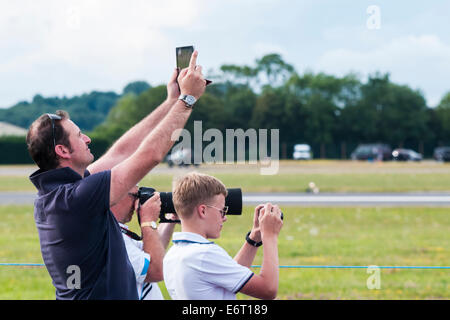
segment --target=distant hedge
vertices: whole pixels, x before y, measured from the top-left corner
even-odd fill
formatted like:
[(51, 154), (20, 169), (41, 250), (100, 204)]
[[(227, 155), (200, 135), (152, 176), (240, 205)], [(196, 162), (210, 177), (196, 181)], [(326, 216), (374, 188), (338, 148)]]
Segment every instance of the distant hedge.
[[(27, 148), (26, 141), (24, 136), (2, 136), (0, 139), (0, 164), (32, 164), (34, 163), (29, 154)], [(100, 138), (95, 138), (95, 141), (92, 142), (90, 146), (91, 151), (97, 160), (109, 147), (109, 142), (104, 139)]]
[(0, 139), (0, 164), (32, 164), (33, 162), (29, 154), (27, 149), (26, 140), (25, 136), (2, 136)]

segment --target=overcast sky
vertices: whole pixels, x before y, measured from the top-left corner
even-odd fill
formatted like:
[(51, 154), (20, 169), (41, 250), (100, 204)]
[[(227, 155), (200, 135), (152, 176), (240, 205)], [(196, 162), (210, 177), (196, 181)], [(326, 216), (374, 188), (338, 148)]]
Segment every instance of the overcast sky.
[(446, 92), (450, 91), (450, 1), (411, 1), (317, 0), (313, 1), (273, 0), (246, 1), (242, 0), (166, 0), (162, 1), (144, 0), (28, 0), (0, 0), (0, 107), (9, 107), (21, 100), (30, 100), (37, 93), (47, 96), (71, 96), (95, 90), (120, 92), (127, 83), (137, 80), (144, 80), (155, 86), (166, 82), (175, 65), (175, 47), (193, 44), (199, 51), (199, 62), (205, 70), (216, 69), (224, 63), (253, 64), (255, 59), (269, 53), (278, 53), (300, 73), (307, 71), (323, 72), (340, 76), (352, 71), (358, 73), (363, 81), (368, 74), (376, 71), (389, 72), (393, 81), (423, 91), (429, 106), (435, 106)]

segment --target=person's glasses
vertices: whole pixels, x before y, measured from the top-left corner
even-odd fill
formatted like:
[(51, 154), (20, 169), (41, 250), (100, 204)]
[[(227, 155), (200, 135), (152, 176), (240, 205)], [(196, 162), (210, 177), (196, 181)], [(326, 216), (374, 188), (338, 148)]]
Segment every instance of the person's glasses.
[(222, 209), (209, 205), (205, 205), (208, 207), (213, 208), (217, 210), (221, 213), (222, 218), (224, 218), (228, 211), (228, 206), (226, 206)]
[(47, 116), (51, 119), (52, 127), (52, 132), (54, 147), (56, 147), (55, 129), (54, 119), (55, 120), (62, 120), (62, 117), (55, 114), (53, 114), (47, 113)]

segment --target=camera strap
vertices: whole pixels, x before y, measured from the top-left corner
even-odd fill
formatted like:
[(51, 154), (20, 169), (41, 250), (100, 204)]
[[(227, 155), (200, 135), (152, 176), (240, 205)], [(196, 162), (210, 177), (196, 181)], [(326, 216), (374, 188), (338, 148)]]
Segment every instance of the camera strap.
[(124, 234), (133, 239), (133, 240), (140, 241), (142, 240), (142, 237), (141, 237), (135, 233), (125, 228), (121, 227), (120, 227), (123, 234)]

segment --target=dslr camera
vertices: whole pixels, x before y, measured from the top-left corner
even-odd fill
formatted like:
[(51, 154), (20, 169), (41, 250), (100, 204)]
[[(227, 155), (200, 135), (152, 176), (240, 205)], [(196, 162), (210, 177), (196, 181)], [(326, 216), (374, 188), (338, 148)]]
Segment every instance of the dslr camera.
[[(225, 205), (229, 207), (227, 215), (242, 215), (242, 190), (239, 188), (227, 188), (227, 196), (225, 200)], [(159, 217), (160, 220), (159, 223), (177, 223), (181, 221), (179, 220), (166, 219), (166, 214), (176, 213), (173, 203), (172, 196), (172, 192), (160, 192), (161, 205), (161, 209)], [(148, 187), (140, 187), (137, 194), (137, 198), (139, 199), (138, 214), (138, 220), (140, 225), (140, 220), (139, 209), (142, 204), (146, 201), (153, 196), (156, 191), (155, 189)]]

